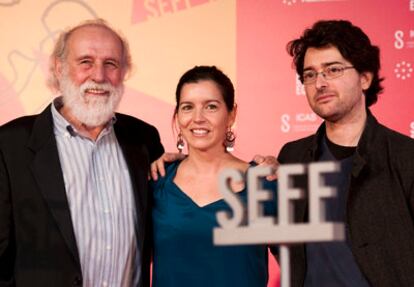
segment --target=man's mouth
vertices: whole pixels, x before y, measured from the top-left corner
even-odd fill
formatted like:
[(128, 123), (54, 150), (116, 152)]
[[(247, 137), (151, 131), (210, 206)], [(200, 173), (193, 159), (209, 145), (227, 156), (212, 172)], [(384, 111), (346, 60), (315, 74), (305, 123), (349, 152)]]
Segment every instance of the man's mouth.
[(323, 94), (316, 96), (315, 101), (318, 103), (323, 103), (329, 101), (334, 97), (336, 96), (332, 93), (325, 93), (327, 94)]
[(109, 92), (105, 90), (101, 89), (86, 89), (85, 92), (86, 94), (100, 96), (105, 96), (109, 95)]

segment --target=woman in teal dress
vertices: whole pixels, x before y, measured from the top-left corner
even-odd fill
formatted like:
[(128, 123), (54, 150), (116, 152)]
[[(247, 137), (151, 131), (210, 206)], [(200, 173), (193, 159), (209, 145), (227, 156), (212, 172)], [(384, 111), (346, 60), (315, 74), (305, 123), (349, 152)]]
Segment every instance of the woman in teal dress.
[[(222, 169), (231, 168), (246, 172), (251, 165), (228, 152), (233, 148), (235, 136), (232, 130), (236, 115), (236, 106), (234, 102), (234, 88), (229, 78), (214, 66), (198, 66), (186, 72), (181, 78), (176, 88), (176, 104), (174, 120), (179, 130), (177, 146), (181, 151), (186, 140), (189, 155), (182, 160), (171, 163), (166, 169), (166, 175), (153, 183), (153, 228), (154, 242), (152, 287), (185, 286), (211, 286), (266, 287), (268, 278), (268, 246), (260, 245), (232, 246), (213, 246), (213, 228), (218, 226), (216, 215), (217, 211), (230, 210), (218, 189), (218, 175)], [(246, 202), (247, 193), (242, 182), (233, 182), (232, 189), (239, 194), (240, 199)], [(276, 204), (275, 199), (271, 202), (266, 202), (264, 208), (267, 215), (276, 214)], [(275, 191), (275, 182), (265, 182), (264, 187)], [(276, 252), (275, 248), (271, 248), (271, 252)]]

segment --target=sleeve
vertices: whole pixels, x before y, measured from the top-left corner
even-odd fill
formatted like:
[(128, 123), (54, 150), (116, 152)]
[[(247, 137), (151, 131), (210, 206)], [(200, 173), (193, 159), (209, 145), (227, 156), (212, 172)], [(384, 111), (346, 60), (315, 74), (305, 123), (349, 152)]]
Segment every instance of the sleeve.
[(413, 224), (414, 226), (414, 182), (413, 180), (410, 190), (410, 194), (409, 201), (408, 205), (409, 203), (409, 208), (412, 216)]
[(13, 232), (12, 221), (12, 212), (10, 190), (10, 186), (7, 171), (2, 152), (0, 150), (0, 286), (14, 286), (14, 277), (13, 273), (14, 263), (14, 241), (12, 237)]
[(151, 127), (150, 136), (148, 137), (147, 146), (149, 152), (150, 162), (152, 162), (159, 158), (164, 153), (164, 149), (162, 144), (161, 143), (160, 137), (158, 131), (155, 127)]
[(287, 149), (287, 145), (285, 144), (281, 149), (277, 157), (277, 161), (281, 164), (286, 163), (287, 160), (284, 158), (286, 158), (286, 154), (288, 153)]

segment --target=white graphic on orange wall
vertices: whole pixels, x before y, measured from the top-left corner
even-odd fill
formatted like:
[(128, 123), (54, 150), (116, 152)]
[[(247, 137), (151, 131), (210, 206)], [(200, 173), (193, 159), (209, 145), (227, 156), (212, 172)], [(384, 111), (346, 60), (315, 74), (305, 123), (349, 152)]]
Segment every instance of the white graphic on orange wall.
[(396, 64), (394, 71), (397, 79), (405, 80), (411, 78), (411, 74), (413, 71), (413, 69), (411, 63), (404, 61), (401, 62)]

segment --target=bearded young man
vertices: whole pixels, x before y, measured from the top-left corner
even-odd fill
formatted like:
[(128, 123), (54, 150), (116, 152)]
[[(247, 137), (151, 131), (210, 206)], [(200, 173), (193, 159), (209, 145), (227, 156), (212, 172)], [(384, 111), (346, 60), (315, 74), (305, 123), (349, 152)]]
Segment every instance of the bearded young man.
[(86, 22), (62, 33), (57, 42), (51, 58), (51, 86), (60, 91), (61, 95), (39, 115), (22, 117), (0, 127), (0, 286), (149, 286), (150, 234), (149, 197), (147, 193), (147, 179), (150, 163), (162, 155), (163, 150), (157, 130), (144, 122), (130, 116), (114, 113), (123, 95), (123, 81), (130, 68), (130, 57), (127, 42), (101, 19)]

